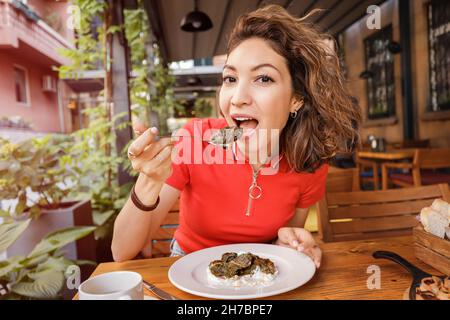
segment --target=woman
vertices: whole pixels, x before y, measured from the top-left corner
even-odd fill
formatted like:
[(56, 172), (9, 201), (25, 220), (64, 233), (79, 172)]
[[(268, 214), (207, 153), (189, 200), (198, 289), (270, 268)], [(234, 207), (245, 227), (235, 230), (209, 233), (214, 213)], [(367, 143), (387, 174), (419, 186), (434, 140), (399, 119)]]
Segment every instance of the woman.
[[(134, 129), (142, 134), (130, 146), (129, 153), (134, 169), (140, 172), (134, 191), (134, 198), (128, 200), (116, 220), (112, 248), (114, 260), (121, 261), (133, 258), (147, 245), (169, 210), (180, 196), (180, 223), (171, 246), (172, 255), (183, 255), (203, 248), (230, 243), (274, 243), (305, 252), (320, 267), (321, 252), (310, 233), (303, 229), (310, 207), (323, 197), (328, 166), (327, 161), (347, 145), (346, 141), (358, 141), (358, 134), (353, 123), (359, 120), (359, 113), (353, 106), (350, 96), (344, 86), (336, 55), (324, 46), (324, 36), (315, 31), (301, 19), (296, 19), (281, 7), (272, 5), (241, 16), (229, 37), (227, 61), (223, 71), (223, 81), (219, 95), (219, 106), (224, 119), (205, 119), (189, 122), (176, 149), (184, 150), (171, 157), (173, 147), (170, 139), (156, 140), (157, 128), (146, 129), (139, 125)], [(221, 153), (221, 149), (195, 138), (205, 138), (210, 132), (227, 126), (240, 127), (245, 134), (232, 145), (231, 162), (229, 152)], [(213, 161), (195, 161), (199, 152), (225, 161), (223, 165)], [(156, 209), (146, 212), (137, 207), (151, 210), (156, 202)], [(185, 161), (172, 161), (183, 156)]]

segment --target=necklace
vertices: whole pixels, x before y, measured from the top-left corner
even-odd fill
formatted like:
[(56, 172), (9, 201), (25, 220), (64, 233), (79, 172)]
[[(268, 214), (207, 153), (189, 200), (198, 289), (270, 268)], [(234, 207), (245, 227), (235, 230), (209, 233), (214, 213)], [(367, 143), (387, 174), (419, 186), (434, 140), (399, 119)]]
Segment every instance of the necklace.
[[(246, 210), (245, 215), (250, 217), (253, 201), (259, 199), (262, 195), (262, 187), (258, 185), (257, 180), (259, 174), (261, 170), (264, 166), (259, 167), (256, 171), (251, 165), (253, 171), (252, 178), (252, 182), (248, 190), (248, 201)], [(237, 159), (237, 143), (235, 142), (232, 149), (233, 155), (236, 161)], [(278, 160), (272, 167), (274, 167), (280, 163), (282, 156), (280, 156)], [(268, 163), (271, 160), (269, 159)]]
[(261, 169), (261, 168), (257, 170), (253, 170), (252, 184), (249, 188), (248, 193), (249, 195), (247, 207), (245, 215), (250, 217), (251, 211), (251, 207), (253, 200), (255, 200), (259, 199), (262, 195), (262, 189), (257, 183), (257, 178)]

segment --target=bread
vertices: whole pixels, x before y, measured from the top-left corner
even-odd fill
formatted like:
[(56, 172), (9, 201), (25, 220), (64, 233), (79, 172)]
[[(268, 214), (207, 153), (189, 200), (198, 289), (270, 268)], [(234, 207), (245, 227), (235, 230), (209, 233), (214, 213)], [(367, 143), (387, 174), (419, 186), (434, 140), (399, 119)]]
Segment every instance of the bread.
[(435, 199), (430, 207), (434, 210), (438, 212), (445, 217), (450, 220), (450, 204), (440, 199)]
[(446, 233), (446, 229), (449, 225), (449, 219), (443, 215), (429, 207), (426, 207), (421, 210), (420, 216), (420, 220), (426, 231), (440, 238), (444, 239)]

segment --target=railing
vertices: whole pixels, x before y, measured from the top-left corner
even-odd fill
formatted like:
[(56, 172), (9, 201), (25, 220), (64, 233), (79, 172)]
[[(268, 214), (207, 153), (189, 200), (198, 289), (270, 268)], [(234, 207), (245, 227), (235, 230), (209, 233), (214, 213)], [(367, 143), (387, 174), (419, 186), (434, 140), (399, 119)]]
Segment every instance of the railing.
[(58, 52), (58, 48), (73, 48), (73, 45), (44, 22), (41, 20), (36, 21), (28, 18), (19, 10), (15, 8), (9, 3), (5, 1), (0, 1), (0, 31), (13, 32), (18, 38), (32, 47), (60, 63), (67, 63), (66, 59), (61, 56)]

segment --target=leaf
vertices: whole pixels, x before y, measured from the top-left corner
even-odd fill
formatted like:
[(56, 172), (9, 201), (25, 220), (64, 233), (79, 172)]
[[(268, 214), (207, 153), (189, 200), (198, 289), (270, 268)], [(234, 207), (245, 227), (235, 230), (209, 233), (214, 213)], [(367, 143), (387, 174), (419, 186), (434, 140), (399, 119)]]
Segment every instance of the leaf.
[(31, 282), (20, 282), (12, 286), (11, 291), (17, 294), (27, 297), (41, 299), (46, 299), (57, 298), (59, 293), (62, 289), (65, 282), (65, 277), (63, 272), (59, 271), (53, 271), (51, 272), (47, 272), (42, 274), (33, 281)]
[(14, 241), (18, 239), (21, 234), (23, 233), (30, 223), (31, 219), (26, 220), (17, 222), (16, 221), (8, 223), (4, 223), (0, 225), (0, 253), (6, 250)]
[(15, 213), (17, 216), (23, 213), (27, 207), (27, 204), (26, 199), (20, 199), (15, 209)]
[(38, 265), (34, 271), (29, 273), (28, 276), (31, 279), (36, 280), (48, 273), (51, 272), (59, 271), (64, 273), (69, 266), (74, 265), (74, 263), (70, 260), (63, 257), (56, 258), (52, 257), (47, 258), (45, 261)]
[(100, 226), (104, 224), (107, 220), (108, 221), (111, 216), (115, 214), (115, 211), (113, 210), (109, 210), (105, 212), (93, 212), (92, 217), (93, 215), (93, 221), (96, 226)]
[(43, 239), (36, 246), (33, 250), (28, 256), (29, 258), (53, 251), (68, 244), (81, 238), (87, 235), (96, 229), (96, 227), (74, 227), (62, 229), (55, 232), (49, 234)]
[(0, 262), (0, 278), (19, 267), (21, 267), (21, 263), (20, 263), (23, 258), (24, 257), (18, 256), (14, 256), (9, 259), (5, 261)]
[(107, 33), (111, 33), (111, 34), (116, 32), (120, 32), (122, 28), (123, 27), (119, 26), (115, 25), (117, 26), (110, 26), (107, 31)]
[(46, 254), (38, 255), (32, 258), (28, 258), (24, 259), (21, 263), (24, 267), (31, 268), (36, 266), (46, 261), (50, 256), (48, 253), (44, 253)]

